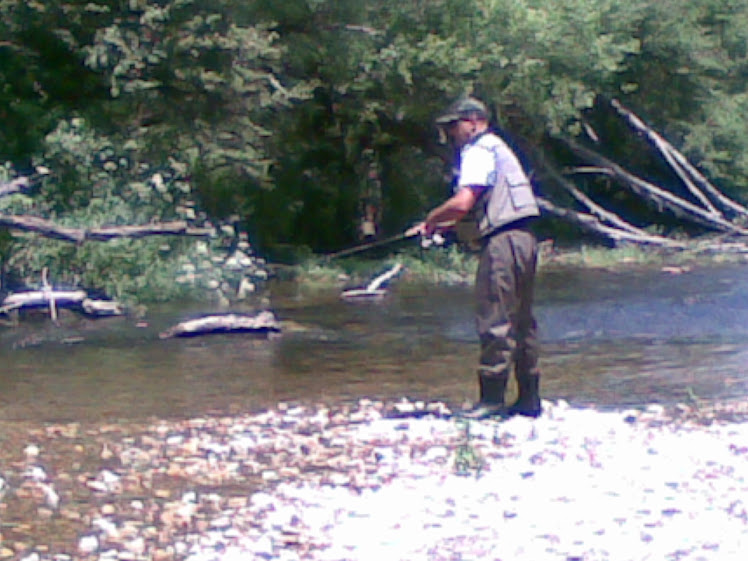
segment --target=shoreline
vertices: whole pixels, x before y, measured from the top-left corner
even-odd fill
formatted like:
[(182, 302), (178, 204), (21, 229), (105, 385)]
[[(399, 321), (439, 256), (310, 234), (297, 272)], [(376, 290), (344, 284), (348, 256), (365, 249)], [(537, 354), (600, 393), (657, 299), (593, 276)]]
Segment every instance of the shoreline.
[[(308, 408), (287, 404), (259, 413), (152, 422), (132, 425), (26, 424), (11, 441), (4, 435), (0, 468), (1, 559), (65, 561), (69, 559), (178, 560), (281, 559), (285, 561), (395, 559), (443, 561), (455, 559), (533, 560), (544, 559), (734, 559), (748, 538), (748, 478), (748, 401), (607, 411), (569, 407), (565, 402), (545, 402), (542, 417), (465, 422), (431, 416), (389, 418), (390, 404), (361, 400), (357, 405)], [(710, 532), (730, 528), (729, 535), (709, 541)]]

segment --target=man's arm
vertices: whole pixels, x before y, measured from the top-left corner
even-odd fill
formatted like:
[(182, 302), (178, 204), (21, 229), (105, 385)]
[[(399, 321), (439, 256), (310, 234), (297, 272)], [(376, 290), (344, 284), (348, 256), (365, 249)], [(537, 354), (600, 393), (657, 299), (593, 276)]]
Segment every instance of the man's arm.
[(406, 236), (411, 236), (419, 234), (428, 236), (432, 235), (435, 231), (447, 229), (444, 225), (449, 224), (452, 226), (471, 210), (478, 198), (483, 188), (479, 186), (468, 186), (460, 189), (455, 194), (440, 205), (429, 212), (425, 220), (419, 224), (415, 225), (406, 232)]

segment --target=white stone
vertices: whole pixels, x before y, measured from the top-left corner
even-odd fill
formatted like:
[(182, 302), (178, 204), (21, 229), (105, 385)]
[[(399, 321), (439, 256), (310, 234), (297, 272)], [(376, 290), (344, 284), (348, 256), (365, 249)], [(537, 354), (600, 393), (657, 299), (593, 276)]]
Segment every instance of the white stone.
[(97, 537), (93, 535), (83, 536), (79, 541), (78, 545), (78, 549), (82, 554), (87, 555), (94, 553), (98, 550), (99, 546), (99, 541)]
[(36, 458), (40, 453), (40, 449), (37, 445), (33, 444), (28, 444), (24, 449), (24, 454), (30, 459)]

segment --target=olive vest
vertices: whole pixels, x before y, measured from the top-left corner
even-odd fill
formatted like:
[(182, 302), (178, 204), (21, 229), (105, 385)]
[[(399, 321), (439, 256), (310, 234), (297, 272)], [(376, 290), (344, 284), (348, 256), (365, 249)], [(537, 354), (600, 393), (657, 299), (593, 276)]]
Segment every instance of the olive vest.
[(462, 154), (469, 150), (487, 150), (492, 154), (494, 166), (488, 177), (487, 186), (476, 202), (472, 212), (477, 224), (479, 237), (484, 238), (511, 223), (526, 218), (539, 216), (540, 212), (529, 180), (515, 154), (500, 137), (492, 133), (483, 133), (463, 148)]

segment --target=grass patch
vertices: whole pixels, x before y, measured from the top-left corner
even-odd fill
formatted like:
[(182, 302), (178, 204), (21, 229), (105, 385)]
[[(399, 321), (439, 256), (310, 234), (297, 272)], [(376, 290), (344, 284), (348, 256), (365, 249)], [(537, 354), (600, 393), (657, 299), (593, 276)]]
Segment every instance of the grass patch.
[(639, 246), (624, 246), (611, 248), (584, 245), (579, 247), (556, 250), (549, 252), (541, 252), (540, 267), (568, 266), (598, 268), (618, 268), (633, 265), (660, 265), (670, 262), (681, 261), (683, 252), (666, 252), (661, 250), (649, 249)]
[(710, 251), (695, 246), (694, 249), (677, 250), (625, 244), (614, 248), (601, 246), (585, 245), (577, 247), (541, 250), (540, 257), (540, 267), (551, 268), (569, 266), (584, 268), (600, 268), (618, 270), (639, 266), (656, 266), (687, 267), (702, 265), (725, 264), (733, 263), (738, 264), (748, 262), (748, 254), (738, 251), (733, 252), (716, 250)]
[(422, 250), (410, 249), (376, 258), (353, 257), (327, 261), (318, 257), (305, 260), (296, 265), (283, 267), (283, 280), (292, 280), (303, 286), (304, 293), (312, 293), (337, 288), (363, 287), (379, 274), (399, 263), (404, 266), (404, 271), (400, 276), (398, 282), (410, 282), (417, 284), (455, 285), (472, 283), (477, 266), (477, 256), (463, 251), (456, 247)]
[(486, 461), (480, 451), (475, 445), (470, 430), (470, 421), (465, 420), (461, 424), (461, 428), (463, 432), (463, 440), (455, 450), (454, 459), (454, 470), (457, 475), (468, 476), (474, 474), (476, 478), (479, 478), (486, 466)]
[[(334, 288), (346, 288), (363, 286), (377, 275), (400, 262), (406, 269), (397, 282), (434, 285), (468, 285), (473, 283), (478, 263), (478, 254), (463, 251), (457, 245), (444, 248), (428, 249), (411, 248), (373, 258), (352, 257), (327, 261), (318, 257), (312, 257), (290, 268), (292, 278), (303, 287), (305, 293), (327, 290)], [(614, 248), (591, 245), (563, 248), (554, 248), (547, 242), (540, 245), (539, 270), (555, 270), (567, 268), (603, 269), (620, 271), (640, 267), (672, 267), (687, 268), (717, 264), (748, 263), (748, 255), (742, 253), (669, 250), (632, 245), (624, 245)]]

